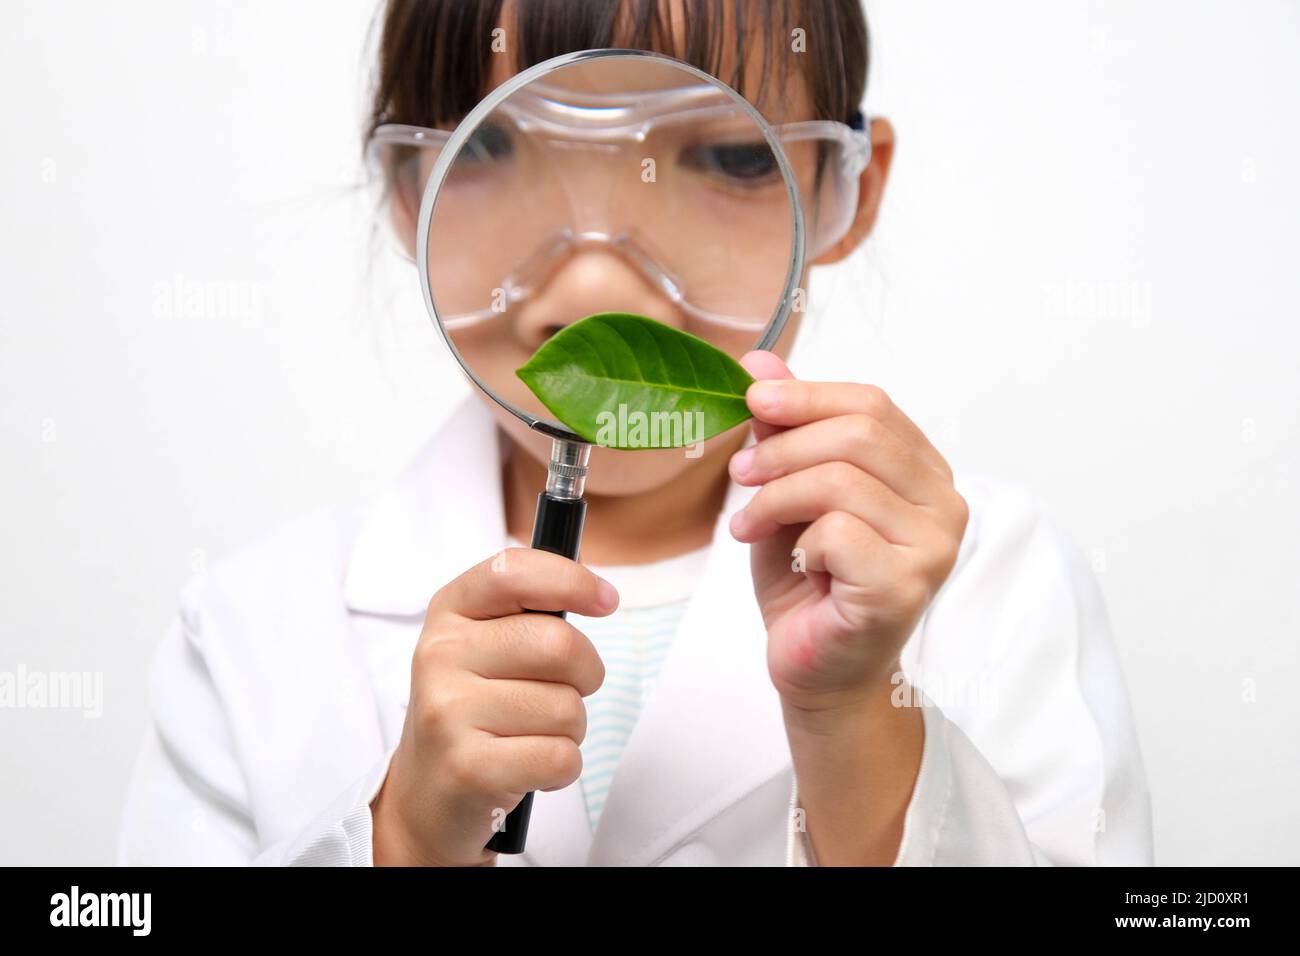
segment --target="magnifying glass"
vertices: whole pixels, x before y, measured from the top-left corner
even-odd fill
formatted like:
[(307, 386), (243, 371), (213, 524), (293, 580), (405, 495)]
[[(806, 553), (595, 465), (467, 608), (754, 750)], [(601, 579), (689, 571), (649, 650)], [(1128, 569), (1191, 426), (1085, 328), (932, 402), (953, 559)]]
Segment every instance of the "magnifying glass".
[[(592, 446), (551, 415), (514, 373), (550, 335), (592, 313), (637, 311), (699, 336), (736, 356), (773, 346), (790, 314), (805, 264), (805, 226), (800, 194), (814, 195), (823, 160), (812, 141), (796, 141), (788, 151), (757, 108), (717, 78), (669, 56), (640, 50), (602, 49), (565, 54), (531, 67), (498, 86), (451, 131), (398, 127), (387, 135), (408, 147), (406, 169), (413, 182), (424, 181), (414, 252), (427, 308), (436, 326), (470, 381), (527, 427), (552, 439), (546, 486), (539, 492), (531, 546), (577, 560), (586, 508), (583, 496)], [(531, 791), (508, 815), (486, 847), (501, 853), (523, 852), (532, 804)]]

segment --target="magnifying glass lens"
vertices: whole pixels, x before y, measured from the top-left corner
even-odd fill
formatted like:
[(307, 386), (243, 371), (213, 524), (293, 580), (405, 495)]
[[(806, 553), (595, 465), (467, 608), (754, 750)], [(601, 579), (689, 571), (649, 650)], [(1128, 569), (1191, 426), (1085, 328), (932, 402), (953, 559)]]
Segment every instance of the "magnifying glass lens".
[[(791, 185), (768, 135), (736, 92), (665, 57), (599, 57), (558, 66), (513, 90), (475, 121), (451, 158), (428, 215), (427, 272), (438, 319), (462, 361), (489, 391), (539, 417), (548, 413), (513, 374), (551, 334), (591, 313), (610, 311), (637, 312), (699, 336), (738, 356), (749, 349), (781, 308), (795, 250)], [(433, 153), (420, 160), (432, 167)]]

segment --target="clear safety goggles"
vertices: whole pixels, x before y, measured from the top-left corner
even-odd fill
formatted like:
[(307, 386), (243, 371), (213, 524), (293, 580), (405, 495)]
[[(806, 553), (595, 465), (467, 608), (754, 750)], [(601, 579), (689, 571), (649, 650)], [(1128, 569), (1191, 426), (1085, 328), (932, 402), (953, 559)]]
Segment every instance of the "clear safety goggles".
[[(766, 286), (783, 280), (789, 247), (789, 193), (772, 148), (749, 114), (709, 83), (616, 93), (591, 93), (534, 83), (512, 95), (475, 128), (444, 180), (431, 219), (430, 264), (445, 325), (454, 328), (489, 320), (540, 289), (558, 266), (580, 250), (598, 248), (617, 253), (695, 321), (731, 329), (755, 330), (767, 323), (775, 293)], [(860, 175), (870, 161), (871, 145), (866, 119), (859, 112), (852, 125), (820, 119), (771, 126), (794, 175), (805, 214), (808, 260), (814, 260), (845, 237), (856, 216)], [(368, 159), (389, 184), (389, 200), (402, 204), (411, 234), (395, 236), (404, 253), (413, 248), (417, 217), (430, 172), (451, 131), (387, 123), (376, 128), (367, 145)]]

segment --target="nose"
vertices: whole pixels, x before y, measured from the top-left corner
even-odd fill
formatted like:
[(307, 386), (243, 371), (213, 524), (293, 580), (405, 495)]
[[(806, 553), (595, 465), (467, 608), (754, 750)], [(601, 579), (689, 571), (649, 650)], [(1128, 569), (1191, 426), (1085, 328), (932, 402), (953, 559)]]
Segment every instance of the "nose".
[(638, 313), (678, 328), (683, 326), (683, 317), (679, 309), (630, 262), (617, 252), (606, 249), (584, 249), (574, 253), (555, 269), (542, 287), (515, 308), (515, 332), (525, 346), (533, 351), (555, 334), (571, 324), (593, 313), (617, 311)]

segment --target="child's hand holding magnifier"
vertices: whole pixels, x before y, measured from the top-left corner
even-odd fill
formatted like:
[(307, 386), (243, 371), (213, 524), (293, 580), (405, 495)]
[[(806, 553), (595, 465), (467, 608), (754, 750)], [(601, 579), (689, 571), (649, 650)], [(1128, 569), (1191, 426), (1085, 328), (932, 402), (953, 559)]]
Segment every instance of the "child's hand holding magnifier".
[(747, 506), (731, 517), (731, 531), (739, 541), (751, 543), (754, 587), (767, 629), (769, 673), (783, 701), (801, 799), (820, 862), (892, 863), (916, 773), (924, 734), (919, 708), (893, 706), (890, 693), (897, 684), (902, 648), (955, 563), (968, 518), (967, 504), (954, 487), (951, 468), (916, 426), (878, 387), (864, 384), (799, 381), (773, 352), (749, 352), (740, 362), (758, 380), (746, 391), (757, 443), (733, 455), (729, 473), (741, 485), (760, 486)]

